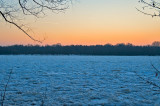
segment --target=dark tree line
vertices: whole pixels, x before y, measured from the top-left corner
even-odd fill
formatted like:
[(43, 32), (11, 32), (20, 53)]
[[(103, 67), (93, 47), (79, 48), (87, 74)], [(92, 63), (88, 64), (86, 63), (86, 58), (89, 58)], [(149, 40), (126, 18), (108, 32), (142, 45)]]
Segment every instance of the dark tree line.
[(12, 54), (16, 55), (21, 54), (33, 54), (50, 55), (48, 54), (55, 55), (123, 55), (130, 55), (128, 56), (137, 55), (160, 55), (160, 47), (156, 46), (135, 46), (131, 44), (126, 44), (128, 45), (123, 44), (119, 44), (115, 45), (105, 44), (107, 45), (93, 45), (89, 46), (79, 45), (60, 46), (62, 45), (43, 46), (36, 45), (36, 46), (31, 45), (25, 46), (21, 45), (5, 46), (0, 46), (0, 54), (3, 55)]

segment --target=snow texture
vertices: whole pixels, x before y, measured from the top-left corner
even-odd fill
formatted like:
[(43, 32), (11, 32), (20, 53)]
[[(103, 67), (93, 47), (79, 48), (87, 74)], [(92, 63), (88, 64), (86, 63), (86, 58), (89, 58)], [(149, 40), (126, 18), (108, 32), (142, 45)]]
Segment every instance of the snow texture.
[[(3, 93), (4, 87), (7, 82), (8, 77), (11, 69), (13, 72), (10, 81), (7, 88), (5, 101), (4, 102), (4, 106), (13, 105), (21, 105), (25, 106), (32, 105), (40, 106), (43, 102), (45, 106), (77, 105), (128, 105), (160, 105), (160, 88), (146, 82), (146, 80), (150, 81), (155, 83), (160, 86), (160, 79), (155, 77), (155, 71), (151, 65), (152, 62), (157, 69), (160, 69), (160, 61), (158, 56), (76, 56), (72, 55), (68, 56), (55, 56), (47, 55), (49, 56), (33, 55), (23, 55), (11, 56), (0, 55), (0, 93)], [(140, 77), (145, 79), (144, 81)]]

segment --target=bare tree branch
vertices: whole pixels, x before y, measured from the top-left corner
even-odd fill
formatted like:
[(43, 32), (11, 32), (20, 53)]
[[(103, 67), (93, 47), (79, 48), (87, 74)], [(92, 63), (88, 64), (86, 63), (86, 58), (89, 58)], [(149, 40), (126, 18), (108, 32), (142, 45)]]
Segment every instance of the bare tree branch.
[(36, 41), (40, 43), (41, 43), (43, 42), (35, 39), (31, 36), (23, 29), (22, 28), (22, 27), (13, 22), (12, 22), (8, 20), (7, 19), (1, 11), (0, 12), (0, 13), (5, 20), (7, 22), (14, 25), (18, 28), (30, 38), (34, 41)]
[(13, 71), (12, 68), (9, 74), (9, 78), (8, 76), (7, 82), (4, 87), (4, 91), (2, 95), (1, 93), (1, 98), (2, 96), (1, 101), (1, 106), (5, 105), (4, 104), (5, 99), (6, 95), (7, 88), (11, 78), (12, 72)]
[(141, 79), (147, 83), (156, 87), (160, 89), (160, 86), (155, 83), (143, 78), (144, 77), (142, 77), (135, 72), (134, 72), (136, 76), (137, 76)]
[(154, 17), (158, 16), (159, 18), (160, 14), (160, 1), (156, 0), (139, 0), (139, 3), (143, 4), (143, 5), (141, 9), (136, 8), (138, 11), (146, 15), (148, 15)]
[(24, 29), (23, 24), (22, 25), (18, 24), (19, 20), (23, 20), (23, 17), (26, 17), (27, 15), (34, 16), (37, 18), (39, 18), (45, 16), (45, 10), (49, 10), (53, 12), (60, 12), (66, 10), (69, 6), (69, 4), (70, 0), (0, 0), (0, 14), (1, 16), (6, 22), (11, 24), (15, 26), (19, 29), (30, 38), (34, 41), (41, 43), (43, 42), (34, 38)]

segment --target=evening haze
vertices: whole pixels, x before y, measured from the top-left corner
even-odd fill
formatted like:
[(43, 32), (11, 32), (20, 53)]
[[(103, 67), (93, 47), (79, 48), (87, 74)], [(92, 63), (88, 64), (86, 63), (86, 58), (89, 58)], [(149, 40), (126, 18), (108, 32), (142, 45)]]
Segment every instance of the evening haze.
[[(34, 31), (27, 32), (32, 35), (35, 39), (42, 40), (45, 38), (43, 45), (50, 45), (60, 43), (63, 45), (69, 45), (73, 44), (75, 45), (79, 44), (86, 45), (91, 45), (111, 43), (111, 44), (124, 43), (132, 43), (135, 45), (145, 45), (150, 44), (154, 41), (160, 40), (160, 18), (156, 17), (152, 18), (151, 16), (147, 16), (137, 11), (135, 7), (140, 8), (140, 5), (138, 4), (138, 0), (79, 0), (70, 5), (69, 9), (68, 9), (63, 12), (59, 13), (54, 13), (47, 11), (44, 18), (35, 19), (34, 17), (26, 17), (24, 22)], [(32, 44), (40, 44), (33, 41), (21, 31), (14, 26), (7, 23), (1, 17), (0, 28), (0, 45), (25, 44), (23, 45)]]

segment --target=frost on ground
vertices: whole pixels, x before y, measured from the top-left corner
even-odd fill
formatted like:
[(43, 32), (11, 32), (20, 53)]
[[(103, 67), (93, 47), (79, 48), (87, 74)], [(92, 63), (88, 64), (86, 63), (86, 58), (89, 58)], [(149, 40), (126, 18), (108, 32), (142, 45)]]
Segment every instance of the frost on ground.
[(2, 94), (11, 68), (13, 71), (9, 84), (7, 88), (6, 97), (4, 103), (5, 106), (10, 105), (36, 105), (38, 106), (43, 103), (48, 106), (57, 105), (160, 105), (160, 89), (154, 86), (147, 83), (136, 75), (135, 72), (140, 76), (147, 80), (152, 81), (160, 86), (160, 79), (155, 77), (155, 71), (149, 62), (152, 62), (156, 67), (160, 69), (160, 64), (158, 55), (154, 57), (148, 56), (131, 56), (133, 57), (125, 56), (32, 56), (28, 55), (10, 56), (5, 56), (1, 55), (0, 58), (0, 91)]

